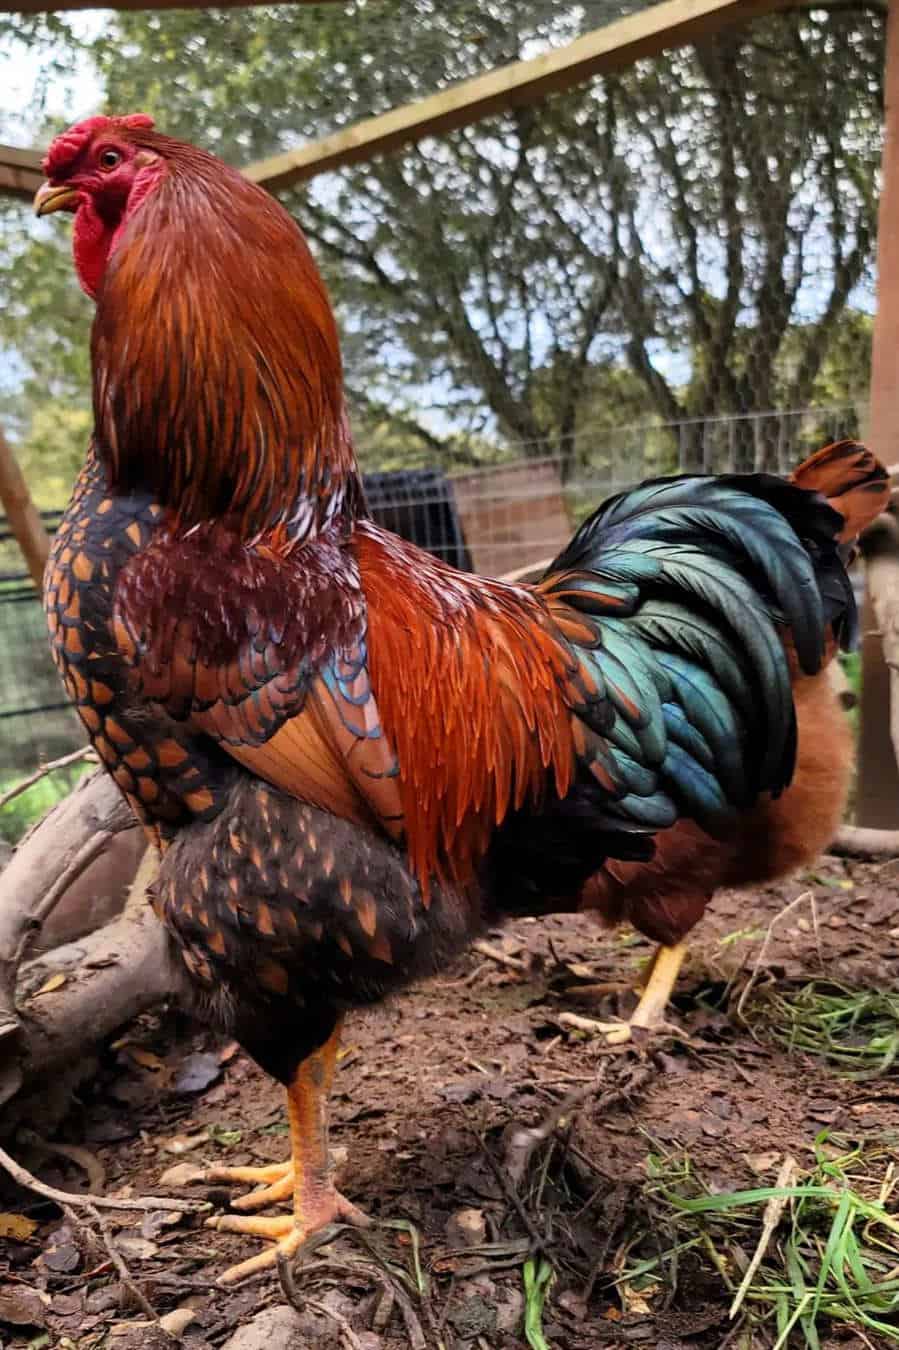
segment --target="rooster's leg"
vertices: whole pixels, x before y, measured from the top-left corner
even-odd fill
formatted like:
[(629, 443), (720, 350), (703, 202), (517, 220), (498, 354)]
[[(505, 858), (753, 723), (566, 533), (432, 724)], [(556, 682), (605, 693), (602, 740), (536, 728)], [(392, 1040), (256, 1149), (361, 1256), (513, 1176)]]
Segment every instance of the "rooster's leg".
[[(228, 1215), (208, 1220), (206, 1225), (221, 1231), (244, 1233), (272, 1241), (276, 1245), (254, 1257), (228, 1269), (220, 1278), (219, 1283), (229, 1284), (276, 1264), (279, 1253), (291, 1257), (314, 1232), (330, 1223), (341, 1220), (363, 1226), (369, 1222), (366, 1216), (336, 1191), (331, 1180), (328, 1149), (328, 1103), (339, 1041), (339, 1023), (329, 1041), (301, 1063), (287, 1089), (292, 1161), (287, 1167), (278, 1169), (278, 1180), (267, 1190), (281, 1192), (284, 1184), (290, 1177), (293, 1194), (293, 1216), (265, 1218)], [(232, 1179), (270, 1180), (270, 1176), (259, 1177), (256, 1169), (228, 1169), (244, 1175)], [(272, 1174), (275, 1169), (257, 1169)], [(247, 1171), (255, 1174), (247, 1179)]]
[(607, 1043), (615, 1045), (629, 1042), (632, 1038), (632, 1028), (655, 1029), (664, 1029), (666, 1025), (664, 1015), (674, 989), (680, 969), (687, 953), (687, 946), (682, 942), (672, 946), (660, 945), (654, 955), (646, 982), (636, 1008), (628, 1020), (620, 1023), (596, 1023), (596, 1029), (605, 1036)]
[(637, 1006), (629, 1021), (631, 1027), (651, 1028), (664, 1023), (664, 1015), (673, 993), (680, 970), (688, 950), (686, 944), (682, 942), (674, 946), (659, 946), (654, 956), (647, 980)]

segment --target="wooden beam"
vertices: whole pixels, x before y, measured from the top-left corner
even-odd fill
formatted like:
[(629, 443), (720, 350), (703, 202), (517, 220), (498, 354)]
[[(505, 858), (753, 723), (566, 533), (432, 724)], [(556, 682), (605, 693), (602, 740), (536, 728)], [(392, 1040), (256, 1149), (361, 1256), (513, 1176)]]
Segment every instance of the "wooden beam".
[(884, 463), (899, 461), (899, 0), (890, 0), (887, 24), (885, 90), (885, 131), (882, 155), (882, 189), (879, 203), (877, 265), (877, 307), (874, 321), (868, 433), (871, 447)]
[[(564, 47), (525, 61), (513, 63), (460, 83), (431, 96), (358, 123), (318, 141), (250, 165), (242, 172), (273, 192), (345, 164), (367, 160), (430, 135), (440, 135), (505, 110), (568, 89), (594, 76), (625, 68), (638, 59), (655, 56), (665, 50), (712, 36), (725, 28), (792, 5), (799, 0), (668, 0), (588, 33)], [(414, 36), (409, 51), (414, 61)]]
[(43, 574), (50, 547), (49, 537), (31, 497), (20, 468), (11, 448), (0, 430), (0, 503), (5, 511), (9, 526), (19, 545), (33, 580), (39, 592), (42, 588)]
[[(135, 10), (180, 9), (208, 9), (208, 0), (114, 0), (110, 4), (102, 0), (0, 0), (0, 13), (36, 14), (49, 12), (94, 10), (99, 8), (129, 11)], [(268, 3), (270, 0), (217, 0), (218, 7), (232, 7)], [(299, 4), (331, 3), (335, 0), (289, 0), (290, 3)]]
[(36, 151), (0, 145), (0, 193), (30, 201), (44, 179), (41, 167), (41, 154)]
[[(501, 111), (570, 88), (594, 76), (623, 68), (640, 58), (654, 56), (667, 49), (712, 36), (725, 28), (793, 5), (801, 0), (666, 0), (662, 3), (588, 33), (562, 48), (491, 71), (416, 102), (363, 121), (297, 149), (245, 166), (243, 173), (273, 192), (348, 163), (368, 160), (431, 135), (443, 134)], [(27, 199), (40, 185), (40, 155), (34, 151), (16, 151), (0, 148), (0, 190)], [(0, 0), (0, 11), (38, 12), (44, 9), (91, 8), (94, 0), (15, 0)], [(112, 8), (167, 8), (166, 0), (126, 0)], [(171, 0), (167, 7), (178, 7), (182, 0)], [(195, 7), (192, 0), (181, 7)]]
[[(899, 461), (899, 0), (890, 0), (887, 25), (885, 77), (885, 132), (882, 159), (882, 186), (878, 216), (877, 303), (873, 334), (868, 439), (872, 449), (888, 465)], [(889, 733), (891, 722), (891, 697), (893, 680), (887, 666), (877, 618), (869, 596), (863, 615), (862, 677), (856, 806), (856, 822), (863, 827), (892, 828), (899, 826), (899, 773)]]

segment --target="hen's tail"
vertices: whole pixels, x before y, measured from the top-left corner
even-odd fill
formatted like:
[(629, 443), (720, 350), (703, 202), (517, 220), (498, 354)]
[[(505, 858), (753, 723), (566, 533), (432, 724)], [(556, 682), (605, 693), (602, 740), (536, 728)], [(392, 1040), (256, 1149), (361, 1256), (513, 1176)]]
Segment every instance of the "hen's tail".
[(841, 544), (852, 544), (863, 531), (889, 503), (890, 485), (886, 469), (863, 444), (846, 439), (823, 448), (802, 463), (791, 475), (791, 483), (805, 490), (820, 493), (844, 519), (844, 526), (838, 537)]

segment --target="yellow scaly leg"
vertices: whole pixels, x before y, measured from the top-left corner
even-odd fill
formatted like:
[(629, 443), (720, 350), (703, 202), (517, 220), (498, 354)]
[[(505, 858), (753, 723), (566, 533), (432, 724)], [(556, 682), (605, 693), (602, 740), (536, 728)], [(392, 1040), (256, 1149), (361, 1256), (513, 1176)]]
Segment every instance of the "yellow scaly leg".
[(632, 1029), (636, 1027), (646, 1029), (665, 1028), (664, 1014), (669, 1003), (682, 965), (688, 950), (686, 944), (682, 942), (672, 946), (659, 945), (653, 958), (645, 985), (636, 1008), (630, 1018), (624, 1022), (597, 1022), (595, 1026), (597, 1031), (604, 1035), (608, 1043), (614, 1045), (628, 1043), (632, 1038)]
[[(207, 1220), (207, 1226), (222, 1231), (242, 1233), (266, 1239), (277, 1245), (223, 1272), (219, 1284), (230, 1284), (276, 1264), (279, 1253), (291, 1257), (315, 1231), (339, 1219), (364, 1227), (371, 1221), (336, 1190), (331, 1180), (328, 1147), (328, 1104), (340, 1038), (339, 1022), (327, 1043), (300, 1064), (287, 1090), (291, 1148), (291, 1163), (276, 1168), (254, 1169), (222, 1169), (231, 1175), (222, 1179), (274, 1181), (267, 1189), (272, 1199), (281, 1197), (288, 1178), (293, 1186), (293, 1215), (267, 1218), (227, 1215)], [(244, 1199), (268, 1204), (259, 1191)]]

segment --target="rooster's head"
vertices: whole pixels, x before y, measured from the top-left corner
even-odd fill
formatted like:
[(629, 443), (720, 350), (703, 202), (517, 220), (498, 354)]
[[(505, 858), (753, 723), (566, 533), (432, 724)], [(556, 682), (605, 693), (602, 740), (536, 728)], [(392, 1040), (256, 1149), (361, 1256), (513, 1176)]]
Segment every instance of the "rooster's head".
[(48, 179), (35, 196), (35, 210), (40, 217), (61, 209), (76, 212), (73, 245), (76, 268), (83, 289), (95, 299), (110, 255), (127, 221), (158, 181), (165, 164), (152, 142), (153, 118), (141, 113), (122, 117), (95, 116), (74, 125), (54, 140), (42, 164)]

